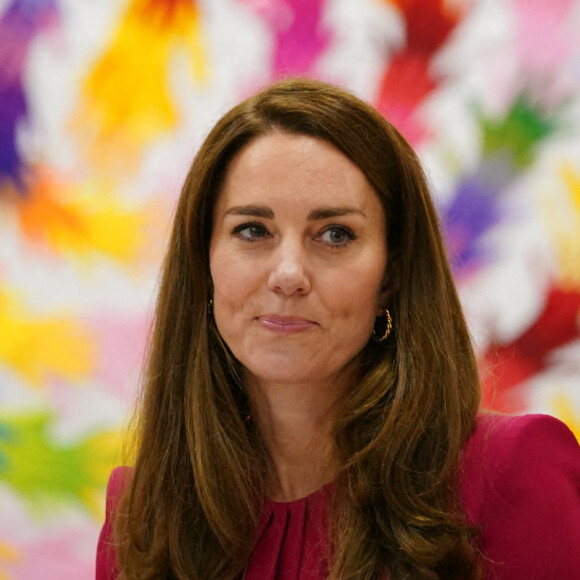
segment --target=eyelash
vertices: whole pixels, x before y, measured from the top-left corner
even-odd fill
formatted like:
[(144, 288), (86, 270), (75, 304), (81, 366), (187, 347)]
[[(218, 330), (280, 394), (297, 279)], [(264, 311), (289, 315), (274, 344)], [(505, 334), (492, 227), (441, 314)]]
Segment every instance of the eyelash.
[(243, 231), (250, 228), (256, 228), (260, 230), (263, 234), (268, 234), (267, 230), (264, 225), (258, 222), (247, 222), (239, 225), (235, 227), (232, 233), (234, 236), (245, 242), (253, 243), (262, 239), (266, 236), (262, 235), (255, 237), (246, 236), (242, 235)]
[[(269, 233), (266, 227), (261, 222), (249, 222), (238, 225), (234, 228), (232, 235), (244, 242), (249, 243), (255, 243), (265, 238)], [(335, 243), (323, 241), (324, 246), (330, 249), (335, 250), (341, 249), (345, 247), (353, 241), (357, 239), (357, 237), (351, 229), (343, 225), (331, 224), (318, 233), (315, 239), (321, 238), (326, 233), (330, 231), (337, 231), (346, 236), (347, 240), (339, 243)], [(242, 235), (243, 231), (250, 228), (257, 228), (261, 233), (261, 235), (255, 236), (250, 236)]]
[(345, 235), (347, 239), (341, 243), (322, 242), (327, 248), (334, 250), (338, 250), (344, 248), (357, 238), (350, 228), (342, 225), (337, 225), (333, 224), (326, 227), (319, 233), (317, 237), (321, 237), (326, 233), (332, 231), (339, 232)]

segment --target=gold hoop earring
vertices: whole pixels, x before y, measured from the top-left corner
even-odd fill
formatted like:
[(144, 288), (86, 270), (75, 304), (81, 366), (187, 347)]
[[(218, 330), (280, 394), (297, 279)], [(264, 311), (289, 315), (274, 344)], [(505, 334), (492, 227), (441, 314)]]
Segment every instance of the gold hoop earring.
[(385, 341), (391, 333), (392, 329), (392, 319), (389, 310), (383, 307), (380, 312), (380, 316), (384, 316), (386, 320), (386, 326), (384, 331), (382, 335), (376, 332), (375, 328), (373, 328), (372, 335), (373, 339), (377, 342), (381, 343)]

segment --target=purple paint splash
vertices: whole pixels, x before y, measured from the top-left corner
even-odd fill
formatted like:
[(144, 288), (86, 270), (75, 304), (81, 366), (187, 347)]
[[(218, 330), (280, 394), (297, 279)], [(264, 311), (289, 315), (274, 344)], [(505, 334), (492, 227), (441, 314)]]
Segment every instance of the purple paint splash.
[(23, 76), (31, 42), (39, 32), (55, 23), (58, 15), (57, 0), (13, 0), (4, 11), (0, 20), (0, 79), (0, 187), (4, 182), (12, 183), (20, 192), (24, 190), (23, 178), (24, 164), (17, 147), (17, 125), (27, 119), (28, 106), (23, 85)]
[(16, 124), (27, 115), (27, 105), (21, 83), (15, 83), (11, 86), (6, 84), (0, 78), (0, 188), (5, 181), (12, 181), (20, 191), (23, 187), (22, 178), (22, 161), (16, 148)]
[(453, 199), (443, 212), (441, 220), (452, 270), (456, 278), (464, 277), (482, 266), (488, 257), (482, 245), (482, 238), (502, 217), (499, 202), (500, 197), (515, 176), (515, 167), (510, 155), (504, 154), (485, 158), (478, 169), (465, 177), (459, 182)]

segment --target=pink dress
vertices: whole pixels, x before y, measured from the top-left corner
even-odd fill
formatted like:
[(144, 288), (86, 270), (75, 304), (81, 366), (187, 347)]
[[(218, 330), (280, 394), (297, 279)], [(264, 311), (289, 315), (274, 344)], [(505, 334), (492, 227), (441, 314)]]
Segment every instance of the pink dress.
[[(560, 421), (545, 415), (510, 417), (495, 415), (483, 415), (478, 418), (476, 429), (464, 448), (461, 472), (461, 495), (469, 521), (482, 527), (477, 540), (486, 559), (486, 578), (492, 580), (565, 580), (580, 579), (580, 447), (569, 429)], [(331, 484), (308, 496), (290, 503), (282, 503), (266, 500), (254, 552), (246, 572), (245, 580), (324, 580), (327, 570), (326, 528), (328, 499), (331, 489)], [(114, 551), (110, 544), (111, 532), (110, 521), (129, 470), (121, 468), (113, 471), (108, 489), (107, 518), (101, 534), (97, 551), (97, 580), (112, 580), (116, 577)]]

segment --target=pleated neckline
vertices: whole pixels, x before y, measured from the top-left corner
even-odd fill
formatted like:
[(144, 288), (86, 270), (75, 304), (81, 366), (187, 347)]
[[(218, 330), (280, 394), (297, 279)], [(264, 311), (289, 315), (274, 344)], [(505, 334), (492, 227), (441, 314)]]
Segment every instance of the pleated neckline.
[(327, 515), (328, 501), (333, 484), (329, 483), (318, 490), (302, 498), (286, 502), (276, 501), (268, 498), (264, 502), (261, 520), (257, 536), (256, 546), (245, 574), (245, 580), (321, 580), (327, 577), (328, 570), (327, 537)]

